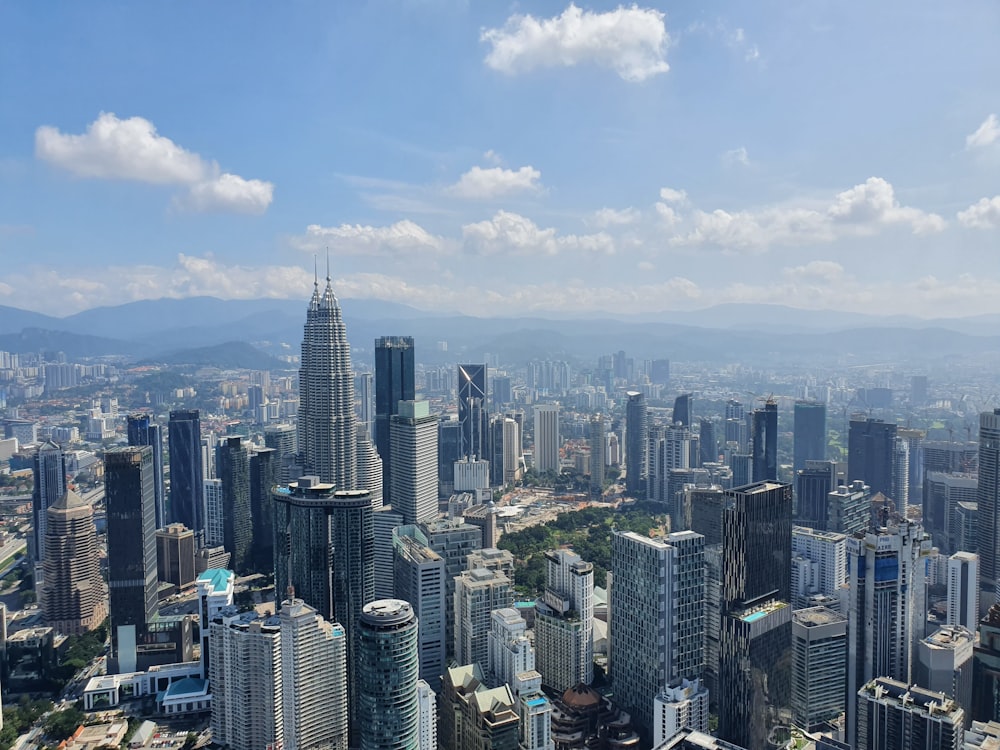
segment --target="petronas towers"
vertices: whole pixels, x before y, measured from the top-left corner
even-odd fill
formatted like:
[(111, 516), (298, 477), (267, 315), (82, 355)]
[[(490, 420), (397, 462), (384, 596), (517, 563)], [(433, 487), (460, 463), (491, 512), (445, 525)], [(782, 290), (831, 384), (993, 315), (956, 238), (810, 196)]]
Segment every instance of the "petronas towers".
[(321, 294), (317, 280), (309, 305), (302, 344), (299, 381), (300, 399), (298, 418), (298, 444), (306, 474), (319, 476), (321, 481), (334, 484), (337, 490), (357, 489), (356, 434), (354, 407), (354, 388), (349, 346), (341, 309), (327, 275), (325, 288)]

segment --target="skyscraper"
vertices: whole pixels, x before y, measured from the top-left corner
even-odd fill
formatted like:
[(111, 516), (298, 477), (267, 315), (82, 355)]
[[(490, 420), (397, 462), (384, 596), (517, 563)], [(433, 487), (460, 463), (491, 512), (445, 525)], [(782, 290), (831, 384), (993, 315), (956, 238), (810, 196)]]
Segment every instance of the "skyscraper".
[(590, 461), (590, 487), (591, 495), (600, 498), (602, 494), (605, 476), (606, 450), (606, 433), (604, 419), (600, 413), (591, 417), (589, 429)]
[(626, 436), (625, 443), (626, 465), (626, 490), (632, 497), (643, 497), (645, 492), (645, 484), (648, 473), (648, 421), (645, 397), (641, 392), (630, 391), (626, 393), (628, 400), (626, 406)]
[(375, 340), (375, 440), (377, 449), (382, 461), (383, 488), (391, 488), (391, 475), (392, 459), (390, 435), (390, 418), (397, 413), (399, 401), (415, 401), (415, 376), (414, 343), (413, 338), (408, 336), (384, 336)]
[(486, 458), (488, 438), (487, 391), (486, 364), (470, 365), (460, 364), (457, 371), (458, 385), (457, 391), (458, 407), (458, 419), (460, 426), (458, 458)]
[(33, 458), (32, 531), (29, 540), (31, 554), (35, 569), (36, 586), (44, 579), (44, 569), (46, 534), (48, 519), (47, 509), (64, 497), (67, 487), (65, 457), (61, 447), (51, 441), (46, 441), (39, 448)]
[(92, 506), (71, 490), (67, 490), (63, 497), (47, 508), (45, 576), (40, 599), (42, 611), (47, 625), (66, 635), (80, 635), (99, 626), (107, 616), (107, 590), (101, 574)]
[(539, 404), (534, 407), (534, 467), (536, 472), (543, 473), (550, 471), (558, 474), (560, 470), (560, 459), (559, 455), (560, 441), (559, 418), (559, 404)]
[(826, 530), (829, 522), (828, 513), (828, 495), (837, 487), (844, 465), (833, 461), (813, 460), (805, 460), (805, 466), (796, 470), (795, 483), (796, 514), (795, 519), (797, 524), (819, 530)]
[(674, 424), (679, 424), (690, 428), (693, 422), (693, 394), (682, 394), (676, 397), (674, 403), (672, 420)]
[(435, 518), (438, 510), (437, 495), (437, 459), (438, 417), (430, 414), (427, 401), (399, 401), (397, 413), (392, 416), (388, 425), (393, 466), (390, 494), (392, 509), (402, 515), (404, 524), (413, 524)]
[(146, 626), (157, 615), (157, 566), (155, 533), (154, 480), (152, 450), (149, 446), (113, 448), (105, 453), (105, 493), (107, 524), (107, 543), (112, 651), (123, 672), (135, 671), (136, 645)]
[(273, 573), (273, 546), (274, 540), (272, 491), (276, 481), (278, 451), (272, 448), (257, 448), (249, 455), (250, 511), (252, 523), (252, 536), (251, 557), (255, 571), (264, 574)]
[(377, 600), (366, 605), (359, 619), (357, 655), (357, 714), (361, 750), (418, 750), (419, 736), (419, 708), (417, 692), (419, 665), (417, 642), (417, 620), (409, 604), (401, 600)]
[(127, 416), (127, 432), (128, 446), (151, 446), (153, 453), (154, 477), (154, 489), (157, 529), (162, 528), (167, 524), (166, 515), (166, 503), (164, 477), (164, 466), (162, 437), (160, 425), (156, 423), (149, 414), (135, 414)]
[(543, 685), (561, 693), (581, 683), (589, 685), (593, 680), (593, 566), (567, 548), (546, 552), (546, 585), (544, 594), (536, 603), (535, 628), (535, 641), (537, 646), (536, 667), (541, 674)]
[(913, 686), (907, 682), (880, 676), (865, 683), (848, 703), (856, 703), (859, 716), (857, 741), (854, 746), (859, 750), (958, 750), (963, 747), (963, 733), (964, 711), (956, 702), (943, 694)]
[(844, 711), (846, 696), (847, 617), (824, 607), (813, 607), (793, 611), (792, 628), (791, 706), (795, 724), (809, 732), (820, 723), (836, 720)]
[(168, 426), (168, 443), (170, 463), (170, 502), (166, 519), (172, 523), (181, 523), (195, 532), (196, 541), (203, 542), (205, 530), (203, 487), (204, 478), (201, 445), (200, 414), (198, 410), (176, 410), (170, 412)]
[(754, 482), (769, 481), (773, 482), (777, 480), (777, 437), (778, 419), (777, 402), (770, 397), (765, 403), (764, 409), (755, 409), (752, 415), (752, 438), (751, 445)]
[(287, 465), (296, 452), (296, 428), (290, 424), (277, 424), (265, 426), (264, 433), (265, 446), (276, 451), (276, 455), (274, 459), (275, 471), (275, 483), (286, 484), (298, 478), (297, 476), (288, 476)]
[(979, 557), (975, 553), (960, 551), (949, 557), (948, 562), (947, 597), (947, 624), (963, 626), (970, 631), (975, 631), (979, 621), (979, 596), (978, 579)]
[(500, 571), (483, 568), (475, 568), (462, 572), (455, 580), (454, 606), (455, 618), (454, 652), (456, 660), (463, 664), (478, 663), (484, 670), (488, 669), (488, 637), (490, 629), (490, 614), (493, 610), (512, 606), (514, 599), (513, 581)]
[(239, 575), (250, 573), (253, 535), (253, 526), (251, 514), (249, 458), (247, 448), (242, 445), (241, 437), (228, 437), (217, 448), (217, 469), (222, 485), (223, 525), (223, 545), (230, 554), (230, 567)]
[(822, 403), (805, 401), (797, 401), (794, 406), (793, 441), (793, 470), (797, 472), (805, 468), (807, 460), (824, 460), (826, 456), (826, 405)]
[(419, 622), (418, 637), (418, 646), (420, 678), (437, 691), (446, 665), (447, 648), (445, 562), (443, 558), (417, 539), (406, 535), (396, 535), (393, 542), (395, 547), (395, 587), (394, 598), (409, 602)]
[(356, 471), (356, 436), (354, 406), (354, 386), (349, 344), (340, 306), (327, 276), (325, 289), (321, 296), (317, 280), (308, 308), (301, 350), (299, 381), (298, 448), (303, 457), (307, 475), (318, 475), (322, 482), (334, 484), (337, 490), (357, 490)]
[(881, 493), (892, 498), (894, 488), (893, 479), (895, 459), (897, 425), (880, 420), (851, 418), (848, 440), (848, 481), (861, 480), (871, 487), (872, 496)]
[(980, 611), (988, 608), (996, 598), (997, 583), (1000, 578), (1000, 408), (995, 408), (992, 413), (986, 411), (980, 415), (977, 500), (978, 506), (978, 553), (980, 557)]

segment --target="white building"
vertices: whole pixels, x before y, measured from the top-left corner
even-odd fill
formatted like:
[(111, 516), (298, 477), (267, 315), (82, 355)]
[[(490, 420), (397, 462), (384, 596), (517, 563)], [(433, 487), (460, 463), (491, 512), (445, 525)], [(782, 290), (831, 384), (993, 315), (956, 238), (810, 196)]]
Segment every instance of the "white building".
[(491, 615), (494, 610), (512, 606), (514, 597), (512, 581), (505, 574), (483, 568), (464, 571), (455, 577), (454, 606), (454, 652), (456, 661), (460, 664), (479, 664), (485, 672), (489, 667), (489, 635), (491, 628)]
[(493, 688), (505, 684), (513, 688), (516, 674), (535, 670), (535, 657), (534, 650), (526, 634), (527, 625), (515, 608), (502, 608), (493, 611), (491, 615), (491, 629), (489, 635), (489, 668), (487, 672)]
[(948, 558), (947, 589), (947, 625), (959, 625), (973, 632), (978, 629), (979, 593), (978, 577), (979, 567), (979, 556), (975, 553), (959, 551)]
[(696, 731), (709, 732), (709, 692), (698, 679), (690, 680), (683, 679), (674, 686), (665, 688), (654, 698), (654, 748), (658, 746), (674, 736), (679, 731), (685, 727)]
[(235, 579), (235, 573), (229, 570), (215, 568), (207, 570), (199, 576), (195, 583), (199, 601), (199, 612), (201, 647), (201, 660), (203, 667), (203, 677), (209, 678), (208, 665), (210, 650), (209, 645), (210, 623), (217, 618), (224, 608), (232, 606), (234, 593)]
[(593, 592), (593, 564), (584, 561), (570, 550), (560, 549), (546, 553), (546, 587), (542, 598), (536, 602), (535, 636), (537, 667), (542, 676), (543, 684), (561, 693), (581, 683), (589, 685), (593, 680), (593, 617), (594, 613)]
[(418, 750), (437, 750), (437, 716), (436, 695), (434, 691), (426, 681), (418, 678), (417, 687), (419, 718)]
[(356, 455), (358, 488), (366, 490), (371, 494), (373, 510), (377, 511), (382, 508), (384, 492), (383, 483), (383, 462), (374, 445), (366, 423), (359, 421), (356, 425), (357, 442)]
[(534, 468), (539, 473), (552, 471), (558, 474), (560, 470), (560, 458), (559, 454), (560, 442), (559, 417), (559, 404), (543, 404), (534, 406)]
[(392, 416), (389, 423), (391, 464), (389, 497), (393, 510), (402, 515), (407, 525), (432, 520), (437, 517), (438, 475), (438, 417), (430, 414), (428, 401), (399, 401), (398, 413)]
[(813, 606), (812, 597), (823, 597), (824, 605), (836, 609), (838, 605), (828, 600), (837, 600), (839, 588), (847, 581), (847, 567), (846, 534), (824, 531), (794, 525), (792, 531), (791, 592), (793, 607), (797, 609)]
[(463, 459), (454, 462), (454, 492), (474, 492), (478, 490), (484, 490), (490, 488), (490, 473), (488, 461), (479, 459)]

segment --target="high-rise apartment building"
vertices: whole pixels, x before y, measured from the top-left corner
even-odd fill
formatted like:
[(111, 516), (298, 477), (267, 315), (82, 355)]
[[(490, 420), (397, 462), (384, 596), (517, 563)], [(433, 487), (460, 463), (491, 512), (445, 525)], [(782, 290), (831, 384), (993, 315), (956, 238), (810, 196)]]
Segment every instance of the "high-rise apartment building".
[(846, 535), (833, 532), (821, 531), (799, 526), (792, 526), (791, 589), (793, 606), (797, 609), (813, 606), (810, 600), (820, 596), (824, 601), (824, 606), (840, 609), (835, 603), (842, 585), (847, 582), (846, 551)]
[(542, 597), (535, 602), (535, 620), (536, 668), (542, 677), (542, 685), (561, 693), (581, 683), (589, 685), (593, 680), (593, 565), (567, 548), (546, 552), (546, 586)]
[(539, 404), (534, 407), (534, 467), (537, 473), (544, 473), (550, 471), (558, 474), (560, 470), (560, 447), (559, 404)]
[(460, 426), (458, 452), (459, 458), (486, 458), (488, 442), (487, 379), (486, 364), (459, 364), (457, 370), (457, 379), (458, 421)]
[(417, 685), (419, 671), (417, 619), (408, 602), (389, 598), (366, 604), (359, 619), (357, 654), (357, 716), (361, 750), (418, 750), (420, 722)]
[(145, 414), (135, 414), (127, 416), (127, 438), (129, 446), (151, 446), (153, 453), (154, 477), (154, 489), (156, 516), (156, 528), (162, 528), (167, 524), (166, 513), (166, 491), (164, 481), (164, 466), (162, 434), (160, 425), (156, 423), (151, 415)]
[(325, 289), (321, 295), (317, 279), (307, 312), (301, 351), (299, 381), (298, 448), (304, 460), (306, 474), (319, 476), (321, 482), (333, 484), (337, 490), (354, 490), (358, 488), (356, 477), (356, 437), (354, 406), (354, 387), (349, 344), (340, 306), (327, 276)]
[(906, 682), (880, 676), (867, 682), (856, 693), (858, 723), (857, 750), (957, 750), (962, 749), (964, 710), (945, 695), (914, 686), (909, 686)]
[(654, 732), (653, 747), (658, 748), (684, 728), (702, 732), (708, 732), (710, 715), (709, 706), (709, 694), (707, 688), (697, 679), (692, 680), (682, 679), (676, 685), (665, 688), (654, 699)]
[(959, 545), (960, 528), (956, 521), (956, 514), (959, 503), (966, 502), (977, 503), (978, 493), (978, 479), (976, 473), (949, 473), (934, 471), (927, 471), (923, 483), (923, 521), (926, 531), (931, 535), (935, 545), (946, 552), (975, 551), (975, 547), (967, 545), (963, 547)]
[(80, 635), (101, 625), (107, 616), (107, 590), (100, 571), (96, 533), (91, 505), (72, 490), (67, 490), (62, 498), (48, 507), (45, 546), (44, 576), (40, 600), (42, 612), (47, 625), (66, 635)]
[(120, 672), (136, 671), (136, 646), (146, 627), (157, 616), (157, 573), (154, 480), (152, 449), (148, 446), (109, 449), (105, 454), (105, 494), (107, 525), (108, 578), (110, 597), (109, 605), (113, 655), (118, 659)]
[(274, 424), (264, 427), (264, 442), (266, 447), (273, 449), (276, 453), (274, 458), (275, 474), (275, 484), (286, 484), (299, 478), (289, 475), (289, 467), (293, 463), (296, 450), (296, 429), (294, 425), (288, 424)]
[(170, 523), (180, 523), (193, 530), (198, 541), (203, 542), (205, 534), (203, 484), (206, 477), (203, 470), (200, 414), (198, 410), (175, 410), (170, 412), (168, 426), (168, 439), (170, 478), (169, 506), (166, 516)]
[(643, 497), (645, 492), (645, 484), (648, 471), (648, 458), (647, 460), (649, 425), (645, 397), (640, 391), (627, 391), (625, 451), (626, 462), (626, 492), (633, 497)]
[(795, 725), (809, 731), (822, 723), (834, 721), (844, 712), (846, 695), (847, 617), (824, 607), (812, 607), (792, 612), (791, 708)]
[(222, 488), (223, 532), (223, 545), (230, 554), (230, 566), (239, 575), (245, 575), (250, 572), (253, 536), (253, 525), (251, 513), (249, 455), (240, 437), (228, 437), (217, 447), (216, 454), (217, 470)]
[(996, 597), (997, 585), (1000, 580), (1000, 407), (991, 412), (985, 412), (980, 415), (977, 500), (979, 521), (978, 528), (978, 552), (980, 559), (980, 608), (985, 610)]
[(897, 425), (880, 420), (851, 418), (848, 439), (848, 481), (861, 480), (871, 488), (872, 495), (880, 493), (894, 499), (894, 472), (896, 448)]
[(372, 500), (373, 509), (377, 511), (382, 508), (385, 502), (384, 495), (388, 494), (390, 487), (383, 487), (383, 461), (375, 447), (368, 429), (365, 424), (358, 422), (356, 426), (357, 444), (356, 449), (357, 471), (357, 488), (368, 492)]
[(861, 737), (857, 714), (858, 704), (854, 697), (865, 684), (879, 676), (910, 684), (917, 640), (922, 637), (925, 618), (924, 600), (925, 558), (930, 552), (930, 542), (919, 523), (904, 522), (848, 538), (849, 603), (848, 608), (849, 627), (847, 699), (847, 735), (849, 742)]
[(604, 415), (598, 414), (591, 418), (589, 429), (590, 463), (590, 494), (599, 498), (603, 492), (606, 467), (606, 433)]
[(51, 441), (47, 441), (39, 447), (33, 458), (32, 529), (29, 539), (29, 551), (36, 570), (36, 585), (43, 580), (44, 572), (46, 529), (48, 520), (47, 509), (56, 503), (65, 495), (67, 489), (65, 456), (61, 447)]
[(415, 366), (413, 338), (408, 336), (384, 336), (375, 340), (375, 443), (382, 461), (382, 488), (391, 488), (391, 472), (392, 460), (390, 429), (390, 421), (392, 416), (398, 413), (398, 405), (400, 401), (415, 401)]
[(445, 559), (414, 537), (396, 534), (393, 541), (395, 549), (395, 587), (394, 598), (409, 602), (419, 623), (418, 638), (419, 674), (435, 691), (440, 687), (440, 680), (446, 666), (447, 643)]
[(653, 539), (631, 532), (614, 531), (612, 536), (611, 567), (613, 578), (609, 593), (609, 639), (613, 644), (609, 672), (617, 703), (631, 714), (636, 730), (650, 743), (653, 736), (653, 697), (680, 678), (695, 679), (704, 669), (704, 602), (705, 596), (704, 537), (692, 531), (677, 532), (660, 539)]
[(869, 525), (872, 494), (870, 487), (859, 479), (837, 487), (827, 495), (827, 524), (825, 528), (829, 531), (851, 535), (865, 532)]
[(797, 472), (805, 468), (807, 461), (813, 460), (823, 461), (826, 456), (826, 407), (824, 403), (805, 401), (796, 401), (794, 408), (793, 435), (793, 470)]
[(501, 572), (484, 568), (475, 568), (463, 572), (455, 578), (454, 607), (455, 616), (454, 629), (454, 651), (457, 662), (464, 664), (478, 664), (486, 671), (489, 666), (489, 647), (488, 638), (491, 626), (490, 617), (494, 610), (513, 606), (514, 593), (512, 580)]
[(958, 552), (948, 558), (947, 589), (947, 624), (961, 626), (975, 633), (979, 620), (979, 593), (978, 578), (979, 556), (970, 552)]
[(434, 519), (437, 515), (437, 459), (438, 417), (429, 413), (428, 401), (410, 401), (398, 402), (397, 411), (388, 422), (393, 469), (389, 496), (393, 510), (402, 516), (404, 524), (413, 524)]

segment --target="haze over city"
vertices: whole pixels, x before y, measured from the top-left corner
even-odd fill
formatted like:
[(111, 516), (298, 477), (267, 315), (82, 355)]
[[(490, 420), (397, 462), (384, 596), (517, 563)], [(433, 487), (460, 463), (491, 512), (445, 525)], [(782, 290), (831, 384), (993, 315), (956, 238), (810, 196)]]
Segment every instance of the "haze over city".
[(0, 244), (0, 303), (57, 315), (139, 299), (189, 296), (302, 298), (310, 289), (314, 254), (329, 254), (339, 296), (393, 300), (427, 310), (485, 315), (564, 314), (584, 310), (632, 313), (698, 309), (725, 302), (768, 302), (810, 308), (952, 317), (1000, 311), (995, 249), (1000, 221), (999, 10), (994, 2), (863, 2), (640, 4), (476, 3), (459, 0), (392, 0), (388, 2), (139, 6), (4, 4), (0, 29), (3, 106), (0, 111)]

